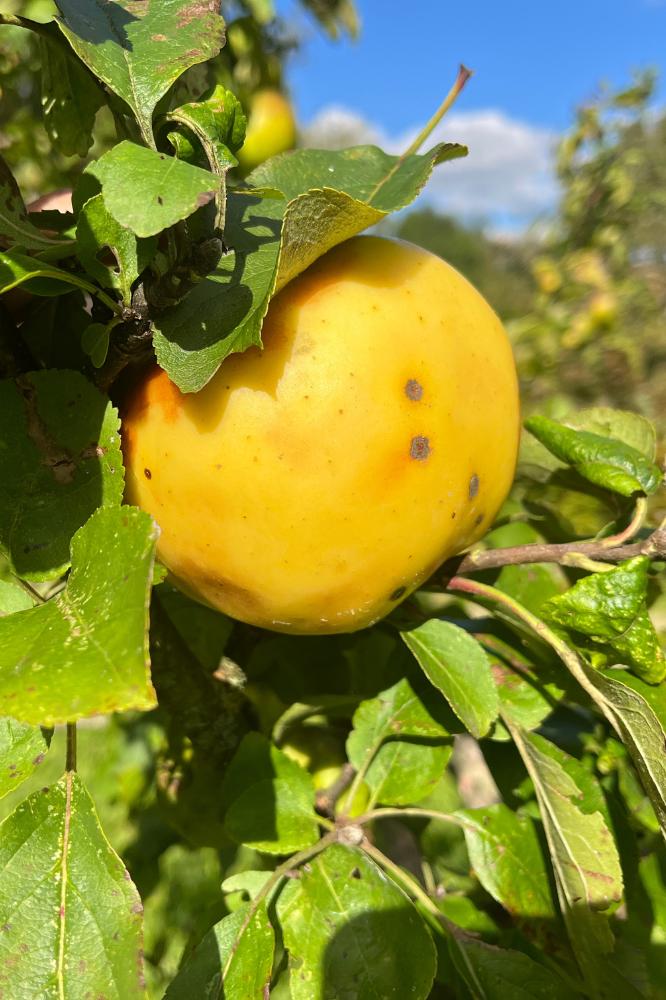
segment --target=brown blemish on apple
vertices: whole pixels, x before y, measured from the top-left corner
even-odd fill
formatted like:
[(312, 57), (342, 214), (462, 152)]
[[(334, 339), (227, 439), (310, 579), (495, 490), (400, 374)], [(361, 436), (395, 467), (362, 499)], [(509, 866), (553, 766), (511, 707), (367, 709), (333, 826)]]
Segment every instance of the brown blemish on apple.
[(405, 393), (408, 398), (413, 401), (420, 401), (423, 395), (423, 386), (415, 379), (409, 379), (405, 386)]
[(402, 598), (406, 592), (406, 586), (399, 586), (392, 592), (389, 599), (392, 601), (396, 601)]
[(410, 448), (410, 457), (418, 461), (425, 461), (429, 456), (431, 450), (429, 440), (427, 437), (421, 436), (416, 436), (412, 438)]
[(475, 526), (479, 526), (482, 522), (484, 518), (484, 513), (480, 513), (475, 520)]
[(241, 617), (246, 616), (265, 616), (265, 608), (262, 599), (257, 595), (249, 590), (218, 574), (203, 572), (201, 567), (193, 564), (192, 566), (184, 566), (182, 578), (179, 574), (174, 574), (187, 590), (187, 585), (190, 580), (196, 585), (196, 593), (218, 605), (224, 600), (224, 605), (233, 607), (232, 614), (237, 614)]
[(473, 474), (469, 482), (469, 498), (471, 499), (475, 498), (478, 494), (479, 490), (479, 478), (477, 474)]
[(152, 474), (150, 469), (148, 468), (144, 468), (144, 474), (145, 478), (149, 480), (152, 478)]

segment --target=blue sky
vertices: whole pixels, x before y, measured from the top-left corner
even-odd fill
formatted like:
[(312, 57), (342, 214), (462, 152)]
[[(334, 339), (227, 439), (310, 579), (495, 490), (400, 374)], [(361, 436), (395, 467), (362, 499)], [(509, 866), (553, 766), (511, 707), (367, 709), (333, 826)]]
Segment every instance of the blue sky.
[[(498, 228), (518, 228), (549, 209), (557, 193), (549, 168), (549, 152), (558, 134), (569, 125), (576, 104), (595, 93), (601, 80), (621, 85), (629, 82), (634, 69), (651, 66), (666, 76), (666, 0), (471, 0), (356, 0), (363, 24), (360, 40), (334, 43), (322, 37), (302, 15), (298, 20), (306, 42), (289, 66), (288, 78), (301, 124), (315, 123), (315, 138), (344, 121), (367, 125), (371, 137), (395, 147), (429, 117), (449, 87), (461, 60), (476, 71), (449, 119), (446, 137), (469, 142), (472, 154), (468, 163), (440, 168), (451, 173), (435, 187), (433, 196), (443, 207), (458, 214), (487, 219)], [(294, 12), (293, 0), (277, 3), (284, 13)], [(657, 100), (663, 105), (666, 81), (661, 80)], [(477, 176), (464, 181), (463, 167)], [(489, 200), (489, 186), (497, 188), (494, 201)]]

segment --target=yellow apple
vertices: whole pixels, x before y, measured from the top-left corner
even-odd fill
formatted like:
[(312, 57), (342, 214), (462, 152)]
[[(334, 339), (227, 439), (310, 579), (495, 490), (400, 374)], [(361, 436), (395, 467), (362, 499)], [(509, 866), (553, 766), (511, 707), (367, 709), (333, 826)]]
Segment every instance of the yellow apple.
[(183, 394), (157, 367), (135, 388), (124, 409), (123, 438), (127, 475), (126, 500), (150, 512), (162, 528), (157, 550), (177, 586), (237, 619), (272, 630), (299, 633), (332, 633), (358, 630), (382, 618), (435, 571), (445, 559), (470, 545), (488, 530), (513, 481), (519, 434), (519, 401), (515, 366), (507, 334), (487, 302), (458, 272), (432, 253), (396, 240), (363, 235), (335, 247), (284, 288), (271, 302), (262, 331), (264, 346), (227, 358), (214, 378), (198, 394)]
[(237, 154), (242, 174), (248, 173), (269, 158), (293, 148), (296, 140), (296, 122), (290, 102), (280, 91), (273, 89), (262, 89), (253, 96), (250, 108), (245, 142)]

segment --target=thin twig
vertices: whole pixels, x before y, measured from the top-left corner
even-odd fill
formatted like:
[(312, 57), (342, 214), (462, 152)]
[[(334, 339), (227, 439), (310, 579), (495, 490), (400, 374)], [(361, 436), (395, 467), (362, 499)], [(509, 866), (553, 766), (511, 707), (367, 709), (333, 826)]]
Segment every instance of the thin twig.
[(458, 574), (479, 572), (483, 570), (510, 565), (534, 563), (556, 563), (566, 566), (581, 566), (580, 557), (601, 562), (619, 563), (639, 555), (645, 555), (651, 558), (666, 559), (666, 527), (660, 527), (646, 538), (636, 543), (611, 547), (606, 544), (607, 540), (555, 544), (539, 543), (487, 550), (479, 550), (448, 560), (442, 567), (446, 581)]
[(0, 13), (0, 25), (14, 26), (30, 30), (47, 38), (52, 41), (54, 40), (54, 35), (48, 24), (35, 21), (31, 19), (18, 15)]
[(472, 75), (472, 71), (461, 63), (456, 80), (439, 108), (403, 154), (401, 160), (415, 154), (431, 134), (444, 116), (450, 109)]
[(645, 496), (637, 498), (635, 507), (630, 521), (622, 531), (614, 535), (608, 536), (600, 540), (602, 545), (609, 548), (621, 546), (636, 536), (644, 525), (648, 512), (648, 498)]
[(445, 114), (453, 104), (473, 72), (461, 64), (455, 83), (438, 109), (408, 148), (398, 158), (389, 172), (379, 181), (366, 200), (370, 204), (378, 193), (400, 168), (405, 160), (416, 153), (442, 119)]
[(359, 817), (354, 818), (353, 822), (358, 825), (363, 825), (372, 821), (386, 817), (402, 818), (406, 816), (427, 819), (436, 819), (444, 822), (448, 822), (461, 827), (464, 825), (460, 819), (453, 815), (439, 811), (420, 808), (395, 808), (386, 807), (369, 811)]
[(315, 801), (318, 812), (331, 817), (333, 816), (335, 805), (340, 796), (345, 792), (352, 782), (356, 773), (354, 766), (347, 762), (341, 769), (340, 773), (330, 786), (317, 792)]

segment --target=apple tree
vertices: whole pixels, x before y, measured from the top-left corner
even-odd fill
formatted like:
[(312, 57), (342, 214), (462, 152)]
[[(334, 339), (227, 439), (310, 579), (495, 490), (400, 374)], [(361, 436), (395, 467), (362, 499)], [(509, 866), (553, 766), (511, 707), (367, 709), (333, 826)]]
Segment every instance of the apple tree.
[[(0, 790), (5, 799), (0, 836), (0, 994), (14, 1000), (104, 998), (420, 998), (591, 997), (664, 995), (666, 919), (666, 665), (656, 625), (665, 612), (658, 585), (666, 560), (662, 456), (653, 425), (641, 414), (601, 406), (526, 419), (513, 487), (486, 536), (434, 567), (414, 592), (396, 594), (394, 610), (370, 627), (335, 634), (291, 635), (234, 620), (173, 586), (156, 517), (125, 501), (123, 396), (158, 365), (185, 404), (250, 350), (258, 351), (269, 303), (332, 250), (414, 201), (432, 173), (467, 151), (457, 144), (428, 145), (429, 135), (468, 78), (465, 69), (413, 145), (398, 157), (368, 145), (335, 152), (300, 149), (268, 160), (244, 178), (236, 167), (247, 123), (239, 93), (270, 81), (248, 79), (216, 0), (59, 0), (55, 21), (2, 12), (0, 30), (35, 34), (42, 57), (11, 72), (40, 71), (47, 152), (43, 191), (71, 179), (70, 209), (28, 212), (12, 156), (0, 162)], [(307, 3), (327, 27), (354, 27), (349, 3)], [(272, 35), (271, 0), (240, 5), (261, 39)], [(499, 478), (513, 472), (496, 448), (483, 457)], [(464, 346), (473, 359), (478, 332), (472, 327)], [(381, 417), (382, 399), (369, 402), (371, 419)], [(24, 107), (13, 97), (19, 136)], [(60, 155), (84, 158), (75, 170)], [(424, 437), (413, 458), (428, 454)]]

